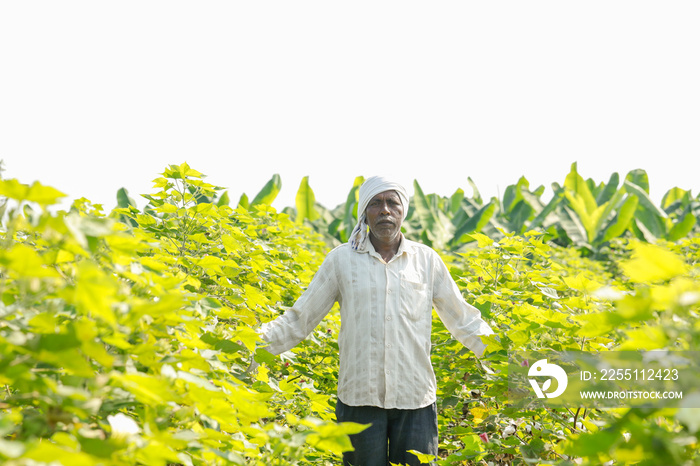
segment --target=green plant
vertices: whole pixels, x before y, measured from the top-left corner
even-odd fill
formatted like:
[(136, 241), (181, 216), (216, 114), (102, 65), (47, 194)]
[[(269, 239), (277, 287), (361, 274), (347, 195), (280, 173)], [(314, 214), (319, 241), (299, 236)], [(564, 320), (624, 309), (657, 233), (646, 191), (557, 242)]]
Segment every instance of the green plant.
[[(55, 462), (72, 465), (169, 464), (308, 464), (311, 458), (332, 463), (342, 450), (349, 448), (347, 433), (358, 427), (328, 421), (332, 400), (310, 379), (302, 383), (292, 368), (276, 360), (253, 377), (246, 371), (259, 339), (253, 328), (295, 300), (322, 256), (323, 245), (306, 227), (300, 227), (262, 202), (246, 208), (211, 203), (221, 189), (204, 182), (201, 174), (185, 164), (170, 167), (154, 182), (157, 190), (142, 213), (128, 200), (108, 216), (85, 200), (76, 201), (71, 211), (52, 214), (47, 209), (61, 194), (37, 183), (29, 187), (13, 180), (0, 181), (0, 193), (9, 199), (1, 240), (4, 246), (0, 254), (2, 317), (0, 324), (0, 380), (4, 393), (0, 406), (0, 456), (8, 466)], [(296, 356), (304, 363), (304, 350)]]

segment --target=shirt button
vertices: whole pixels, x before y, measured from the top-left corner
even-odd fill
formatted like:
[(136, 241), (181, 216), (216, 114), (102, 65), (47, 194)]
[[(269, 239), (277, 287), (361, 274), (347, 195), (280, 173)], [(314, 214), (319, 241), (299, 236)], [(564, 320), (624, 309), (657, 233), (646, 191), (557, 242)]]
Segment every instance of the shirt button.
[(387, 316), (386, 319), (388, 321), (392, 320), (392, 317), (391, 316)]
[(386, 346), (387, 348), (391, 348), (392, 345), (389, 343), (387, 343)]
[(392, 291), (390, 288), (388, 291), (388, 294), (391, 294), (392, 292)]

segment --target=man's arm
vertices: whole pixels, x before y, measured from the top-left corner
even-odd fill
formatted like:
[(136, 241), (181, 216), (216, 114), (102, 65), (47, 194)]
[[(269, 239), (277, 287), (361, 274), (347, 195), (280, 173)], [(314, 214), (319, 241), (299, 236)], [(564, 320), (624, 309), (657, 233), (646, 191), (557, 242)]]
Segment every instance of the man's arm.
[(266, 349), (273, 354), (279, 354), (289, 350), (305, 339), (320, 322), (330, 310), (337, 299), (338, 293), (338, 286), (331, 252), (326, 258), (312, 280), (308, 288), (289, 310), (273, 321), (262, 325), (259, 332), (261, 336), (269, 345)]
[(480, 311), (465, 301), (460, 291), (441, 258), (435, 253), (434, 264), (433, 305), (438, 315), (451, 334), (478, 357), (482, 356), (486, 347), (481, 341), (480, 336), (486, 336), (494, 333), (487, 323), (482, 319)]

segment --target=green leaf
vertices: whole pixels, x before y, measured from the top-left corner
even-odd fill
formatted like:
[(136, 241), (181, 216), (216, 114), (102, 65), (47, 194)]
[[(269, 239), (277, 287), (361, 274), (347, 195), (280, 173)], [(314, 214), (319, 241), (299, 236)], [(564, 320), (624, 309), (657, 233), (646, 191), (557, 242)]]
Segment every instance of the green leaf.
[(666, 221), (668, 217), (664, 211), (653, 203), (648, 194), (643, 188), (629, 181), (625, 181), (624, 187), (629, 192), (637, 196), (639, 200), (639, 207), (636, 213), (636, 218), (641, 221), (648, 230), (657, 238), (664, 238), (666, 235)]
[(74, 294), (74, 301), (77, 309), (81, 314), (101, 318), (111, 324), (116, 324), (116, 318), (112, 306), (119, 286), (114, 277), (107, 274), (91, 262), (83, 261), (78, 265), (77, 283)]
[(586, 337), (595, 337), (609, 334), (610, 332), (614, 330), (616, 326), (608, 317), (608, 313), (590, 313), (576, 316), (573, 320), (581, 326), (577, 333), (579, 336)]
[(43, 362), (51, 364), (57, 367), (62, 368), (69, 374), (82, 377), (93, 377), (95, 373), (91, 366), (86, 360), (84, 356), (75, 348), (65, 349), (59, 349), (55, 347), (55, 342), (50, 345), (51, 350), (42, 349), (36, 354), (36, 358)]
[(559, 224), (565, 232), (574, 245), (590, 247), (587, 238), (587, 232), (576, 213), (567, 207), (564, 207), (560, 212), (560, 217)]
[(55, 315), (46, 313), (41, 313), (36, 315), (29, 320), (28, 324), (34, 333), (47, 333), (51, 334), (57, 332), (58, 320)]
[(184, 299), (180, 294), (172, 293), (161, 297), (155, 301), (148, 299), (133, 300), (132, 303), (131, 314), (136, 318), (147, 315), (153, 317), (155, 317), (169, 314), (176, 315), (181, 310), (185, 303)]
[(176, 397), (170, 388), (170, 381), (166, 379), (143, 374), (122, 374), (113, 372), (111, 378), (120, 386), (134, 395), (137, 400), (148, 405), (157, 405), (176, 400)]
[(314, 432), (307, 437), (307, 441), (316, 448), (339, 455), (346, 451), (350, 451), (353, 449), (348, 436), (354, 434), (361, 432), (366, 429), (369, 425), (348, 422), (338, 423), (321, 423), (307, 418), (301, 422), (303, 424), (312, 427)]
[(628, 229), (633, 218), (638, 204), (638, 197), (634, 196), (628, 196), (621, 207), (619, 208), (616, 216), (604, 230), (603, 241), (609, 241), (612, 239), (620, 236)]
[(190, 168), (190, 166), (185, 162), (179, 166), (180, 173), (185, 177), (201, 178), (202, 177), (202, 173)]
[(52, 187), (43, 185), (37, 181), (33, 183), (28, 192), (26, 200), (28, 201), (35, 202), (43, 206), (55, 204), (59, 199), (67, 195)]
[(414, 181), (414, 196), (413, 198), (415, 210), (418, 216), (425, 238), (430, 245), (438, 249), (447, 243), (448, 235), (447, 226), (452, 224), (436, 209), (429, 197), (424, 194), (416, 179)]
[(177, 206), (170, 203), (165, 203), (155, 208), (154, 211), (160, 213), (172, 214), (177, 212), (178, 211), (178, 207)]
[(219, 198), (216, 203), (216, 206), (219, 207), (230, 204), (230, 198), (228, 192), (229, 191), (224, 191), (222, 195)]
[(63, 448), (47, 440), (34, 443), (30, 449), (23, 455), (23, 458), (49, 464), (58, 464), (76, 466), (92, 466), (103, 463), (97, 459), (84, 453), (68, 448)]
[(520, 201), (522, 198), (522, 191), (529, 189), (529, 181), (524, 177), (520, 177), (517, 184), (508, 186), (504, 193), (503, 199), (503, 203), (502, 207), (504, 212), (510, 214), (515, 207)]
[(136, 203), (129, 195), (126, 189), (122, 187), (117, 192), (117, 203), (118, 207), (123, 208), (133, 207), (135, 208), (137, 207)]
[(641, 169), (636, 169), (629, 172), (625, 178), (625, 184), (629, 183), (633, 184), (641, 189), (644, 193), (649, 194), (649, 181), (647, 173)]
[[(537, 212), (536, 217), (532, 221), (529, 226), (530, 229), (535, 229), (541, 226), (546, 225), (550, 216), (561, 202), (564, 197), (564, 190), (558, 189), (560, 190), (555, 190), (555, 194), (545, 207), (541, 211)], [(530, 205), (534, 207), (535, 203), (531, 199)]]
[(250, 203), (248, 197), (245, 193), (243, 193), (240, 198), (238, 204), (238, 206), (248, 209), (250, 207)]
[(615, 171), (611, 176), (608, 182), (596, 197), (596, 204), (601, 205), (611, 200), (618, 191), (619, 179), (619, 174)]
[(668, 340), (663, 329), (659, 327), (654, 327), (645, 325), (640, 328), (626, 331), (627, 338), (617, 349), (621, 351), (629, 351), (652, 350), (660, 349), (665, 347)]
[(689, 235), (695, 225), (697, 220), (695, 216), (692, 211), (688, 211), (685, 215), (682, 220), (674, 224), (668, 234), (668, 241), (677, 241)]
[(527, 204), (531, 208), (535, 215), (539, 215), (544, 208), (544, 203), (540, 200), (540, 196), (534, 194), (527, 190), (525, 190), (521, 193), (523, 198), (522, 201)]
[[(613, 207), (615, 200), (607, 202), (601, 206), (597, 206), (594, 201), (592, 205), (587, 204), (585, 197), (579, 193), (575, 193), (572, 191), (566, 191), (565, 194), (571, 208), (578, 215), (578, 220), (585, 230), (587, 242), (591, 244), (599, 232), (600, 224), (606, 219)], [(617, 199), (621, 198), (623, 194), (619, 192)]]
[(673, 187), (663, 196), (661, 203), (661, 207), (664, 209), (668, 209), (672, 205), (677, 202), (681, 202), (689, 197), (689, 191), (687, 191), (677, 187)]
[(492, 201), (478, 210), (475, 214), (470, 217), (458, 228), (450, 243), (455, 245), (463, 241), (463, 236), (476, 232), (480, 232), (493, 216), (496, 210), (496, 205)]
[(514, 207), (510, 210), (510, 218), (509, 227), (510, 231), (520, 234), (524, 233), (526, 223), (534, 213), (534, 209), (523, 199), (521, 193), (521, 198)]
[(67, 228), (81, 247), (86, 249), (90, 249), (95, 253), (94, 242), (91, 249), (91, 239), (105, 237), (112, 234), (115, 222), (110, 218), (103, 218), (81, 215), (76, 212), (72, 212), (65, 217), (64, 222)]
[(44, 185), (37, 181), (30, 186), (21, 183), (15, 179), (0, 180), (0, 195), (19, 201), (24, 201), (35, 202), (43, 206), (55, 204), (58, 199), (66, 196), (65, 194), (52, 187)]
[(580, 456), (585, 457), (590, 456), (596, 458), (599, 453), (605, 454), (611, 450), (613, 444), (620, 441), (621, 436), (619, 432), (611, 431), (606, 429), (590, 434), (589, 433), (577, 435), (572, 435), (564, 444), (564, 451), (568, 454), (576, 457)]
[(359, 187), (365, 182), (364, 177), (360, 176), (355, 178), (353, 185), (348, 194), (343, 210), (343, 215), (342, 222), (339, 228), (342, 228), (340, 236), (340, 239), (343, 243), (347, 241), (352, 233), (358, 218), (357, 208), (358, 210)]
[(320, 215), (315, 206), (316, 202), (314, 193), (308, 182), (308, 176), (303, 177), (295, 199), (297, 212), (296, 221), (298, 223), (303, 223), (304, 220), (315, 221)]
[(416, 450), (409, 450), (409, 452), (415, 455), (421, 463), (422, 464), (428, 464), (434, 461), (435, 459), (435, 455), (422, 453)]
[(251, 207), (261, 204), (265, 204), (270, 205), (273, 203), (281, 189), (281, 179), (279, 175), (275, 174), (266, 184), (259, 193), (258, 193), (250, 204)]
[(241, 326), (236, 329), (236, 331), (234, 335), (234, 339), (241, 341), (245, 345), (249, 351), (254, 351), (257, 342), (261, 342), (260, 337), (255, 330), (247, 326)]
[(15, 179), (9, 179), (7, 180), (0, 180), (0, 195), (9, 198), (14, 199), (18, 201), (22, 201), (26, 199), (29, 190), (29, 186), (25, 184), (21, 183)]
[(564, 188), (570, 190), (576, 196), (580, 198), (582, 210), (588, 213), (592, 213), (598, 206), (595, 199), (592, 194), (588, 185), (581, 176), (577, 173), (577, 165), (575, 161), (571, 166), (571, 170), (565, 179)]
[(464, 198), (464, 191), (461, 189), (457, 189), (450, 198), (449, 208), (449, 212), (453, 215), (458, 212), (461, 206), (462, 201)]
[(51, 277), (58, 278), (59, 276), (55, 269), (49, 268), (44, 262), (43, 258), (32, 248), (24, 244), (15, 244), (10, 250), (0, 251), (0, 265), (12, 271), (20, 278), (27, 278), (31, 277), (40, 278), (49, 278)]
[(635, 237), (641, 240), (651, 243), (656, 243), (659, 238), (655, 235), (648, 229), (640, 219), (634, 218), (630, 223), (630, 230), (634, 233)]
[(632, 258), (620, 264), (622, 270), (629, 277), (631, 281), (636, 283), (653, 282), (668, 280), (677, 276), (687, 273), (688, 267), (683, 258), (664, 248), (654, 245), (639, 242), (633, 243), (633, 251)]
[(494, 240), (487, 236), (481, 233), (473, 233), (469, 236), (473, 239), (477, 241), (479, 248), (488, 248), (498, 244)]
[(473, 192), (472, 198), (476, 203), (480, 205), (483, 204), (483, 201), (480, 193), (476, 185), (473, 180), (469, 177), (468, 176), (467, 180)]

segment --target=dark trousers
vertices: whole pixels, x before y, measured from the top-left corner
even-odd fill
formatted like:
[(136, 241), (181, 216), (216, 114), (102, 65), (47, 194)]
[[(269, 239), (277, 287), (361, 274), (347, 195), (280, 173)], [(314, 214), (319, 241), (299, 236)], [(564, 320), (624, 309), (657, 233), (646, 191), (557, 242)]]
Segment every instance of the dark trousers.
[(354, 451), (345, 453), (343, 458), (345, 466), (387, 466), (391, 463), (420, 466), (420, 462), (414, 454), (408, 453), (408, 450), (414, 450), (437, 457), (438, 445), (438, 433), (436, 404), (413, 410), (393, 409), (386, 409), (370, 406), (348, 406), (337, 400), (336, 413), (338, 422), (352, 422), (372, 425), (361, 432), (350, 436)]

